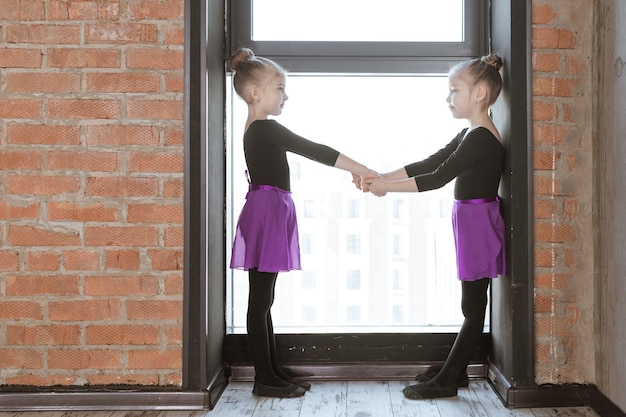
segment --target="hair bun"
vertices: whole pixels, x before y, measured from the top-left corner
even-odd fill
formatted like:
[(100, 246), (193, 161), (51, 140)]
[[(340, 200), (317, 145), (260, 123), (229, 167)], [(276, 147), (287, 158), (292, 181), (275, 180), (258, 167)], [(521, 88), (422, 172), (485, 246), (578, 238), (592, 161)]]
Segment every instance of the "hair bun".
[(493, 68), (499, 71), (503, 64), (502, 58), (495, 54), (490, 54), (481, 58), (481, 61)]
[(232, 71), (237, 71), (237, 68), (243, 63), (249, 60), (254, 58), (255, 56), (254, 52), (250, 49), (245, 47), (237, 50), (231, 57), (229, 62), (229, 66)]

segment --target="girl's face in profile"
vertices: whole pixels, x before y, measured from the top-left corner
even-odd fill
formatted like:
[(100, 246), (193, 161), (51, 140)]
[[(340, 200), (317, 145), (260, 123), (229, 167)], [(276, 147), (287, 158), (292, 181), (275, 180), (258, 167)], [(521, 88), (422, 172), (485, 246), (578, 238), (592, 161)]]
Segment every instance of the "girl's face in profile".
[(446, 100), (454, 118), (460, 119), (469, 117), (472, 112), (474, 106), (473, 105), (472, 89), (470, 85), (457, 73), (453, 73), (448, 76), (449, 86), (449, 93)]
[(281, 114), (286, 100), (288, 100), (288, 96), (286, 93), (286, 78), (285, 74), (276, 73), (269, 76), (261, 91), (261, 104), (267, 114), (276, 116)]

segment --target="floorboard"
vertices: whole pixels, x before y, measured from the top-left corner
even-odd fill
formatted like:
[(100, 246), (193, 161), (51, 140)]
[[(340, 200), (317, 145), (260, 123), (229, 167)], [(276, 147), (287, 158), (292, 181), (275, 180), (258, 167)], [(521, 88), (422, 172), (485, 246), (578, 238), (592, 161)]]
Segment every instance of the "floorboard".
[(412, 401), (404, 398), (401, 390), (411, 382), (407, 381), (327, 381), (312, 382), (312, 389), (302, 397), (293, 399), (282, 399), (262, 398), (252, 395), (252, 382), (231, 382), (212, 411), (80, 411), (0, 412), (0, 417), (413, 417), (417, 416), (424, 417), (601, 417), (589, 407), (507, 409), (502, 403), (486, 380), (471, 380), (469, 388), (460, 388), (457, 397), (441, 399)]

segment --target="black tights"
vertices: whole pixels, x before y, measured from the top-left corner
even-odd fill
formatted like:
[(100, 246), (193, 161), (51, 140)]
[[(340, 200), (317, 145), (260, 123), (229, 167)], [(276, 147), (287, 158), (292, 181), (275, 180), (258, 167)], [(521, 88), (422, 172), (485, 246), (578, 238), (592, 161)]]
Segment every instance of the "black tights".
[(271, 313), (271, 309), (275, 294), (275, 286), (278, 273), (274, 272), (260, 272), (255, 269), (249, 269), (249, 292), (247, 318), (247, 325), (248, 341), (255, 372), (255, 380), (263, 385), (276, 386), (289, 386), (287, 381), (289, 377), (279, 364)]
[(487, 292), (491, 278), (484, 278), (476, 281), (462, 281), (462, 302), (461, 300), (462, 311), (465, 318), (461, 328), (457, 336), (443, 367), (435, 377), (435, 382), (440, 385), (451, 385), (460, 374), (465, 371), (473, 354), (477, 347), (481, 337), (484, 324), (487, 302)]

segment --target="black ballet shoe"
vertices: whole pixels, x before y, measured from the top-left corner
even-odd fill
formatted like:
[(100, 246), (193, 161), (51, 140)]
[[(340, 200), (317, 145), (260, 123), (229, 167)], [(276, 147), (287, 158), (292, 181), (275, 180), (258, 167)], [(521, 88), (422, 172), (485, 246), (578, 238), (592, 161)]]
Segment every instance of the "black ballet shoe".
[[(416, 375), (415, 380), (421, 383), (425, 383), (434, 378), (440, 370), (434, 370), (424, 373), (426, 374), (420, 374)], [(463, 372), (456, 378), (455, 382), (458, 387), (469, 387), (469, 378), (467, 372)]]
[(311, 387), (311, 384), (305, 381), (298, 380), (294, 379), (288, 379), (288, 383), (289, 382), (292, 384), (297, 385), (304, 389), (305, 391), (309, 391)]
[(264, 397), (285, 398), (294, 398), (302, 396), (307, 391), (299, 385), (291, 384), (285, 387), (271, 386), (265, 385), (255, 382), (252, 393), (255, 395)]
[(433, 382), (427, 383), (420, 383), (408, 386), (403, 389), (403, 393), (406, 398), (412, 400), (438, 398), (451, 397), (456, 396), (458, 388), (456, 384), (445, 386), (441, 386)]

